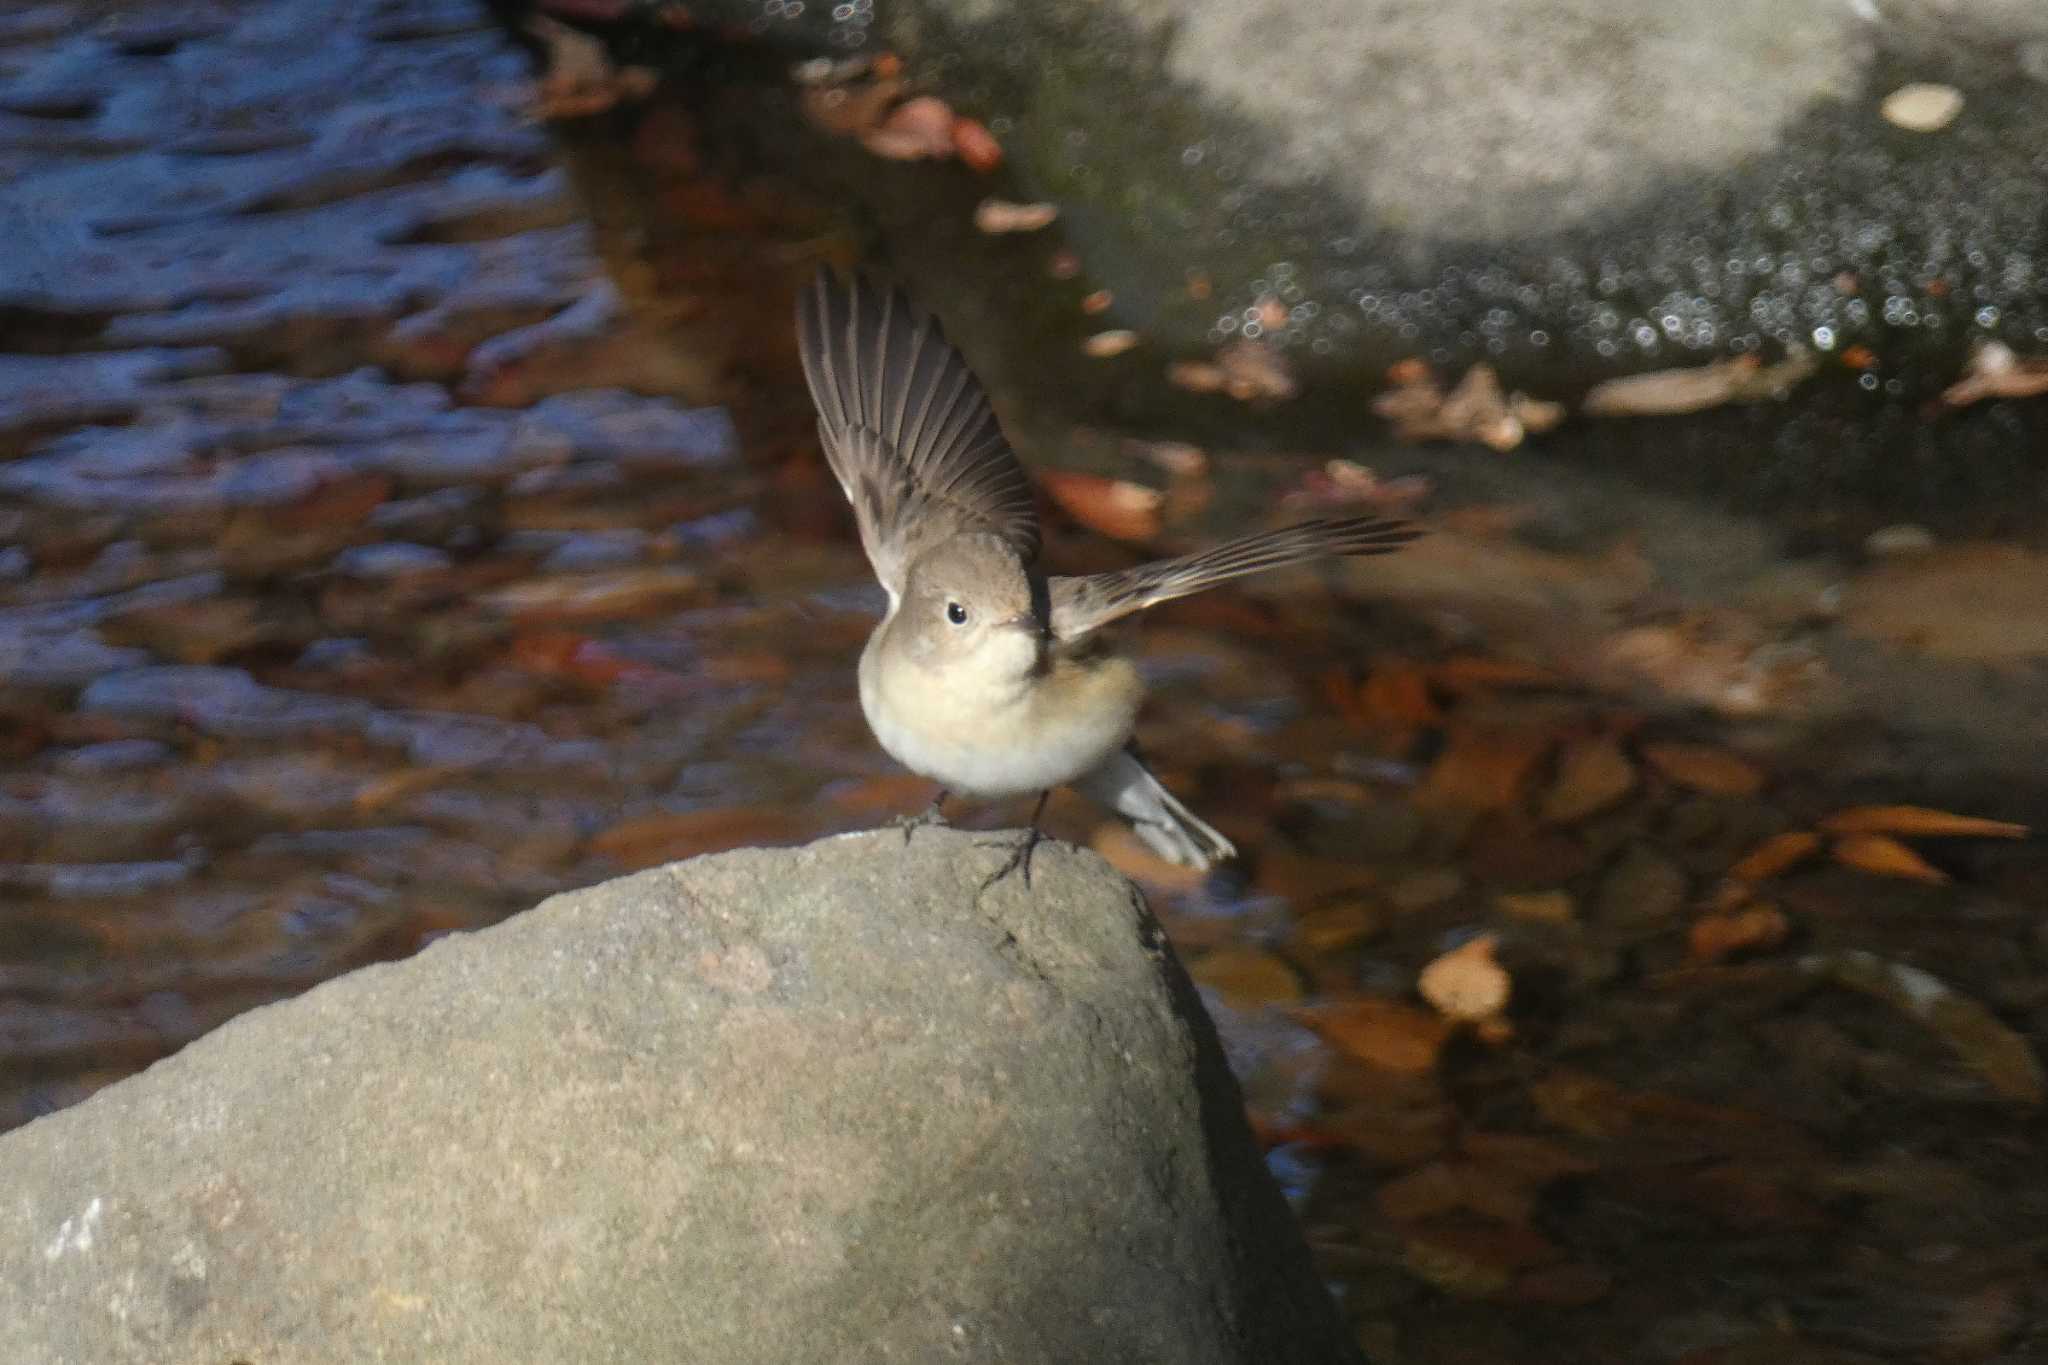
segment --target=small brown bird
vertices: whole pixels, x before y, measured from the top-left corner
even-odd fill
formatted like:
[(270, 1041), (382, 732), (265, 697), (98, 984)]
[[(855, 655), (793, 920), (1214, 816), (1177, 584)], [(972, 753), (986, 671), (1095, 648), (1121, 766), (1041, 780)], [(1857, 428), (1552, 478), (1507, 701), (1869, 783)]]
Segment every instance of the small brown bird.
[(1422, 534), (1409, 522), (1371, 518), (1314, 521), (1234, 540), (1214, 549), (1114, 572), (1075, 577), (1045, 576), (1035, 566), (1040, 540), (1032, 487), (966, 360), (900, 290), (886, 293), (863, 279), (840, 285), (823, 269), (798, 304), (799, 341), (825, 453), (853, 508), (863, 546), (889, 599), (887, 613), (868, 641), (858, 666), (862, 711), (883, 749), (909, 769), (940, 784), (939, 796), (919, 823), (936, 822), (949, 792), (991, 799), (1037, 793), (1040, 799), (1025, 838), (996, 878), (1028, 862), (1050, 789), (1069, 784), (1125, 817), (1148, 846), (1174, 863), (1201, 868), (1236, 855), (1230, 842), (1171, 795), (1144, 766), (1130, 744), (1143, 688), (1135, 667), (1101, 646), (1099, 628), (1130, 613), (1243, 576), (1326, 556), (1388, 554)]

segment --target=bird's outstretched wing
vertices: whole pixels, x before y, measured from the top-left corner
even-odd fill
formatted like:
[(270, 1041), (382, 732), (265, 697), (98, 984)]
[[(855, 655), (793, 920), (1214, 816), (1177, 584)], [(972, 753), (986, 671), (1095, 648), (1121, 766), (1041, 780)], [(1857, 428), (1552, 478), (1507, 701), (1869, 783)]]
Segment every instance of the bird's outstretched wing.
[(1036, 558), (1040, 539), (1032, 488), (1023, 467), (1005, 440), (984, 392), (963, 356), (946, 341), (935, 319), (915, 309), (901, 290), (884, 291), (861, 277), (842, 285), (822, 268), (798, 304), (798, 340), (825, 453), (854, 510), (864, 548), (892, 601), (900, 598), (908, 565), (919, 550), (969, 530), (994, 533), (1010, 543), (1027, 564)]
[(1121, 616), (1237, 578), (1323, 557), (1386, 554), (1423, 535), (1421, 528), (1399, 519), (1358, 518), (1313, 521), (1237, 539), (1208, 550), (1123, 570), (1078, 577), (1055, 577), (1048, 580), (1051, 634), (1062, 640), (1076, 640)]

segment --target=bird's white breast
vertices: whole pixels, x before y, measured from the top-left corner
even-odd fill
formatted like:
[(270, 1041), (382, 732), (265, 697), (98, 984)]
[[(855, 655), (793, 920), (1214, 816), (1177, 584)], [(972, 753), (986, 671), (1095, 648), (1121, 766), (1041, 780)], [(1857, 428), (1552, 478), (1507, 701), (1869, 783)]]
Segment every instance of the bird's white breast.
[(990, 798), (1038, 792), (1073, 781), (1124, 747), (1132, 731), (1141, 690), (1134, 668), (1114, 658), (1090, 665), (1066, 664), (1027, 678), (984, 677), (968, 666), (932, 668), (881, 651), (882, 628), (878, 628), (862, 654), (859, 676), (863, 712), (881, 747), (905, 767), (955, 792)]

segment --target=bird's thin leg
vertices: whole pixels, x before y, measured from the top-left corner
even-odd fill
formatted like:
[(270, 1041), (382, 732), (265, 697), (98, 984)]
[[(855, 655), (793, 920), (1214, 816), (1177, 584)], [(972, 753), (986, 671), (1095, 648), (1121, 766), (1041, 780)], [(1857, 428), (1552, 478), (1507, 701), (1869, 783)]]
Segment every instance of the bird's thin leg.
[[(1012, 848), (1010, 856), (1000, 868), (982, 883), (981, 890), (985, 891), (1014, 871), (1021, 871), (1026, 888), (1030, 886), (1030, 859), (1036, 845), (1042, 838), (1039, 823), (1051, 793), (1049, 789), (1041, 793), (1024, 836)], [(998, 843), (983, 846), (1000, 846)]]
[(922, 813), (896, 817), (889, 823), (902, 830), (906, 847), (918, 829), (933, 825), (943, 826), (947, 824), (942, 807), (949, 794), (946, 789), (940, 788), (929, 805)]

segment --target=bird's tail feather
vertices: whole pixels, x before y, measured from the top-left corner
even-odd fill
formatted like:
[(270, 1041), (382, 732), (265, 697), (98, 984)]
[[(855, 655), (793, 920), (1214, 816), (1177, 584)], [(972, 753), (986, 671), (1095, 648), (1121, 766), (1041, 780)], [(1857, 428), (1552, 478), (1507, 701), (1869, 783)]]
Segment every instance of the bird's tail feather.
[(1134, 753), (1126, 749), (1073, 784), (1087, 796), (1116, 811), (1130, 822), (1136, 834), (1153, 852), (1175, 864), (1205, 870), (1216, 862), (1236, 858), (1236, 848), (1226, 837), (1198, 817), (1159, 783)]

